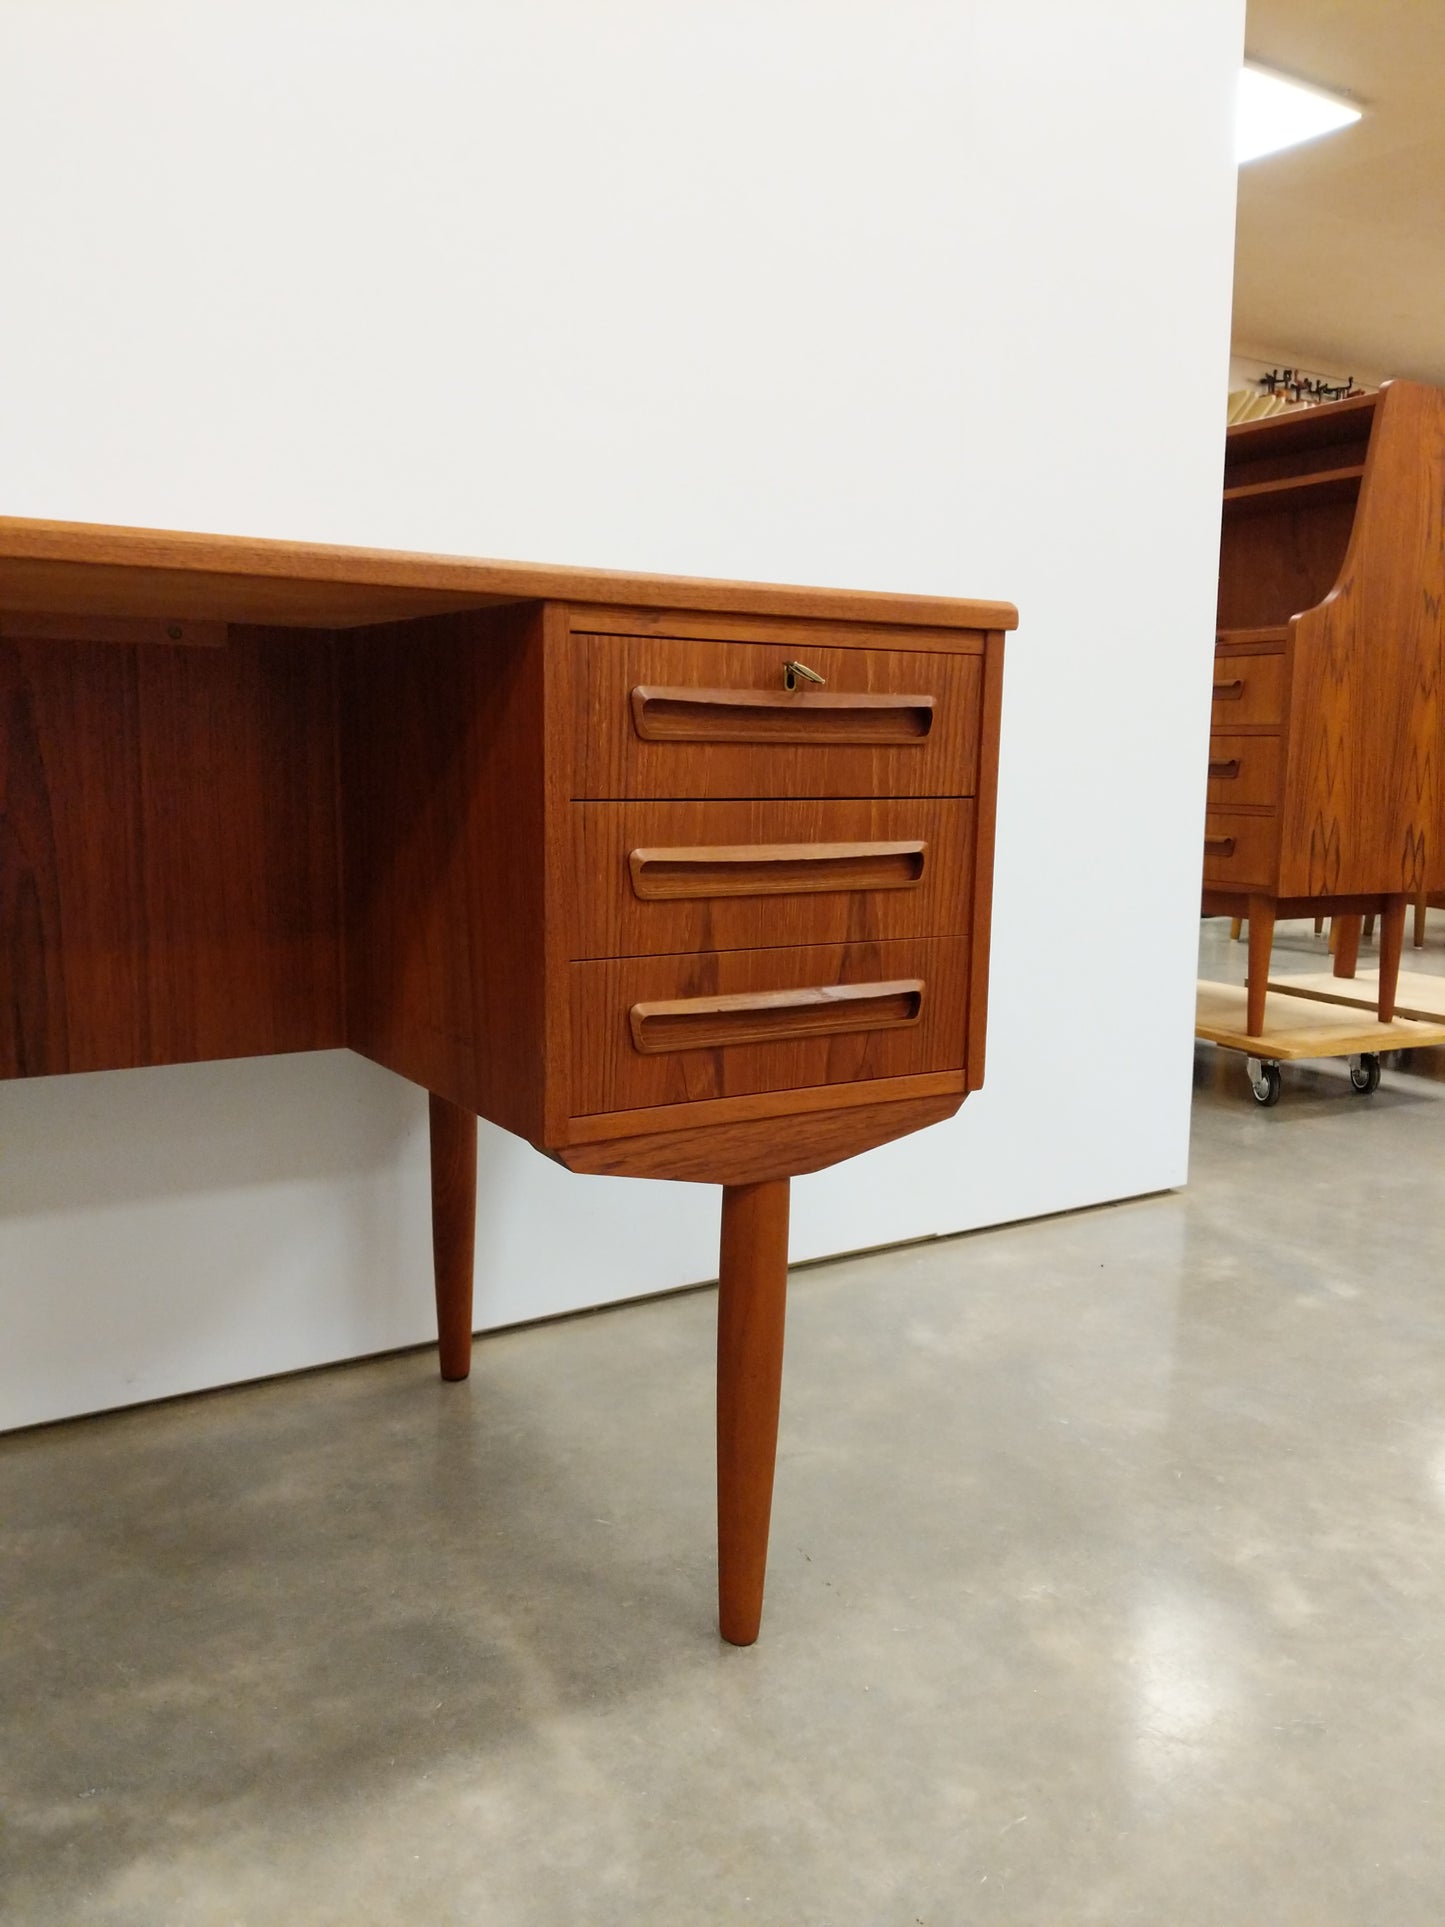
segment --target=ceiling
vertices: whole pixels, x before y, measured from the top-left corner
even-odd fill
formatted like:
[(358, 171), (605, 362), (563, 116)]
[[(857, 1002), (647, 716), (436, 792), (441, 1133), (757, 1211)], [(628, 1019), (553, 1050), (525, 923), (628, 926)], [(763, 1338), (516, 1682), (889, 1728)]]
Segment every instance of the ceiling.
[(1247, 0), (1247, 57), (1350, 98), (1365, 114), (1360, 123), (1308, 145), (1259, 160), (1240, 168), (1233, 329), (1236, 342), (1298, 356), (1302, 363), (1365, 377), (1409, 376), (1445, 384), (1445, 4), (1440, 0)]

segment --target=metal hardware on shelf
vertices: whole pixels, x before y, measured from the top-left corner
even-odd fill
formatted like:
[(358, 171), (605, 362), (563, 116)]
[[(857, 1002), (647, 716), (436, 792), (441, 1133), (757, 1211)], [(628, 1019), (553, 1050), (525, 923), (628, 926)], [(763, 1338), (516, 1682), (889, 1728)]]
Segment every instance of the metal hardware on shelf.
[(820, 686), (824, 686), (827, 679), (800, 661), (790, 660), (783, 664), (782, 670), (784, 686), (788, 691), (794, 691), (798, 688), (800, 679), (809, 683)]

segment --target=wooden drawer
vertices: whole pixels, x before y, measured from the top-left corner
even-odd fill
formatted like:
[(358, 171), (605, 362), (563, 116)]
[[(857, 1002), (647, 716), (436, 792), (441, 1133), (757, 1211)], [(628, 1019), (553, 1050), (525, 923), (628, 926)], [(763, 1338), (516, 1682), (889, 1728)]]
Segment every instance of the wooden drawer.
[(1274, 805), (1278, 803), (1281, 760), (1281, 740), (1279, 736), (1259, 735), (1240, 736), (1213, 731), (1210, 741), (1207, 798), (1209, 804), (1225, 806)]
[(971, 800), (906, 799), (875, 802), (852, 800), (614, 803), (571, 804), (572, 870), (570, 956), (575, 959), (909, 938), (966, 932), (971, 909), (974, 805)]
[(1211, 810), (1206, 815), (1203, 879), (1205, 886), (1270, 888), (1274, 883), (1277, 866), (1278, 823), (1277, 815), (1247, 815)]
[(1284, 654), (1215, 655), (1211, 728), (1222, 731), (1251, 726), (1279, 727), (1283, 722), (1285, 683), (1285, 658)]
[[(724, 643), (662, 638), (581, 635), (574, 638), (574, 798), (593, 800), (676, 797), (972, 795), (977, 787), (982, 654), (811, 647), (796, 637), (777, 643)], [(799, 658), (825, 681), (785, 688), (785, 665)]]
[(963, 1068), (967, 1016), (968, 945), (957, 937), (573, 963), (570, 967), (572, 1011), (572, 1114), (581, 1115)]

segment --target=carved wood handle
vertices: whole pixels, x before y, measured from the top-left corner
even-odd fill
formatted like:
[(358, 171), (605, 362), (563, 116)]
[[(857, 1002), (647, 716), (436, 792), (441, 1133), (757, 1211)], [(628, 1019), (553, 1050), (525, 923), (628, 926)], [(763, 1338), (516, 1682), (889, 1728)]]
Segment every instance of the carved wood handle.
[(1231, 701), (1241, 699), (1244, 691), (1244, 681), (1241, 677), (1213, 684), (1213, 700), (1218, 701)]
[(630, 694), (636, 735), (646, 741), (761, 742), (832, 745), (850, 744), (916, 746), (927, 740), (933, 724), (934, 697), (812, 689), (788, 691), (638, 686)]
[(898, 1028), (920, 1021), (926, 983), (917, 979), (812, 987), (786, 991), (741, 993), (635, 1004), (628, 1015), (635, 1050), (646, 1054), (784, 1041), (824, 1035)]
[(1220, 761), (1209, 761), (1208, 772), (1211, 779), (1230, 780), (1238, 777), (1240, 770), (1240, 759), (1236, 758)]
[(1235, 847), (1235, 840), (1234, 836), (1205, 835), (1204, 846), (1206, 854), (1228, 857), (1233, 855)]
[(636, 849), (630, 852), (629, 864), (634, 894), (644, 900), (915, 888), (924, 876), (926, 844), (920, 841), (752, 845)]

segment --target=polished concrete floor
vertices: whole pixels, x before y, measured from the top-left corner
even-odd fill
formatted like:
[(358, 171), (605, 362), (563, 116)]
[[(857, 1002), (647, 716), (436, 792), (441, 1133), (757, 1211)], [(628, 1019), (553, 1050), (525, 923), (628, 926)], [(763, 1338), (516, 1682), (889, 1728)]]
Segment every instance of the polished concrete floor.
[[(761, 1645), (737, 1653), (713, 1635), (709, 1293), (702, 1292), (488, 1340), (466, 1388), (439, 1385), (430, 1355), (411, 1356), (0, 1440), (0, 1919), (9, 1927), (366, 1927), (756, 1923), (760, 1926), (1440, 1927), (1445, 1906), (1445, 1062), (1417, 1060), (1366, 1101), (1334, 1066), (1291, 1072), (1278, 1110), (1255, 1109), (1236, 1060), (1198, 1053), (1194, 1178), (1187, 1193), (821, 1266), (795, 1274), (768, 1611)], [(1243, 958), (1209, 927), (1206, 970), (1238, 974)], [(1280, 939), (1302, 959), (1322, 948), (1295, 926)]]

